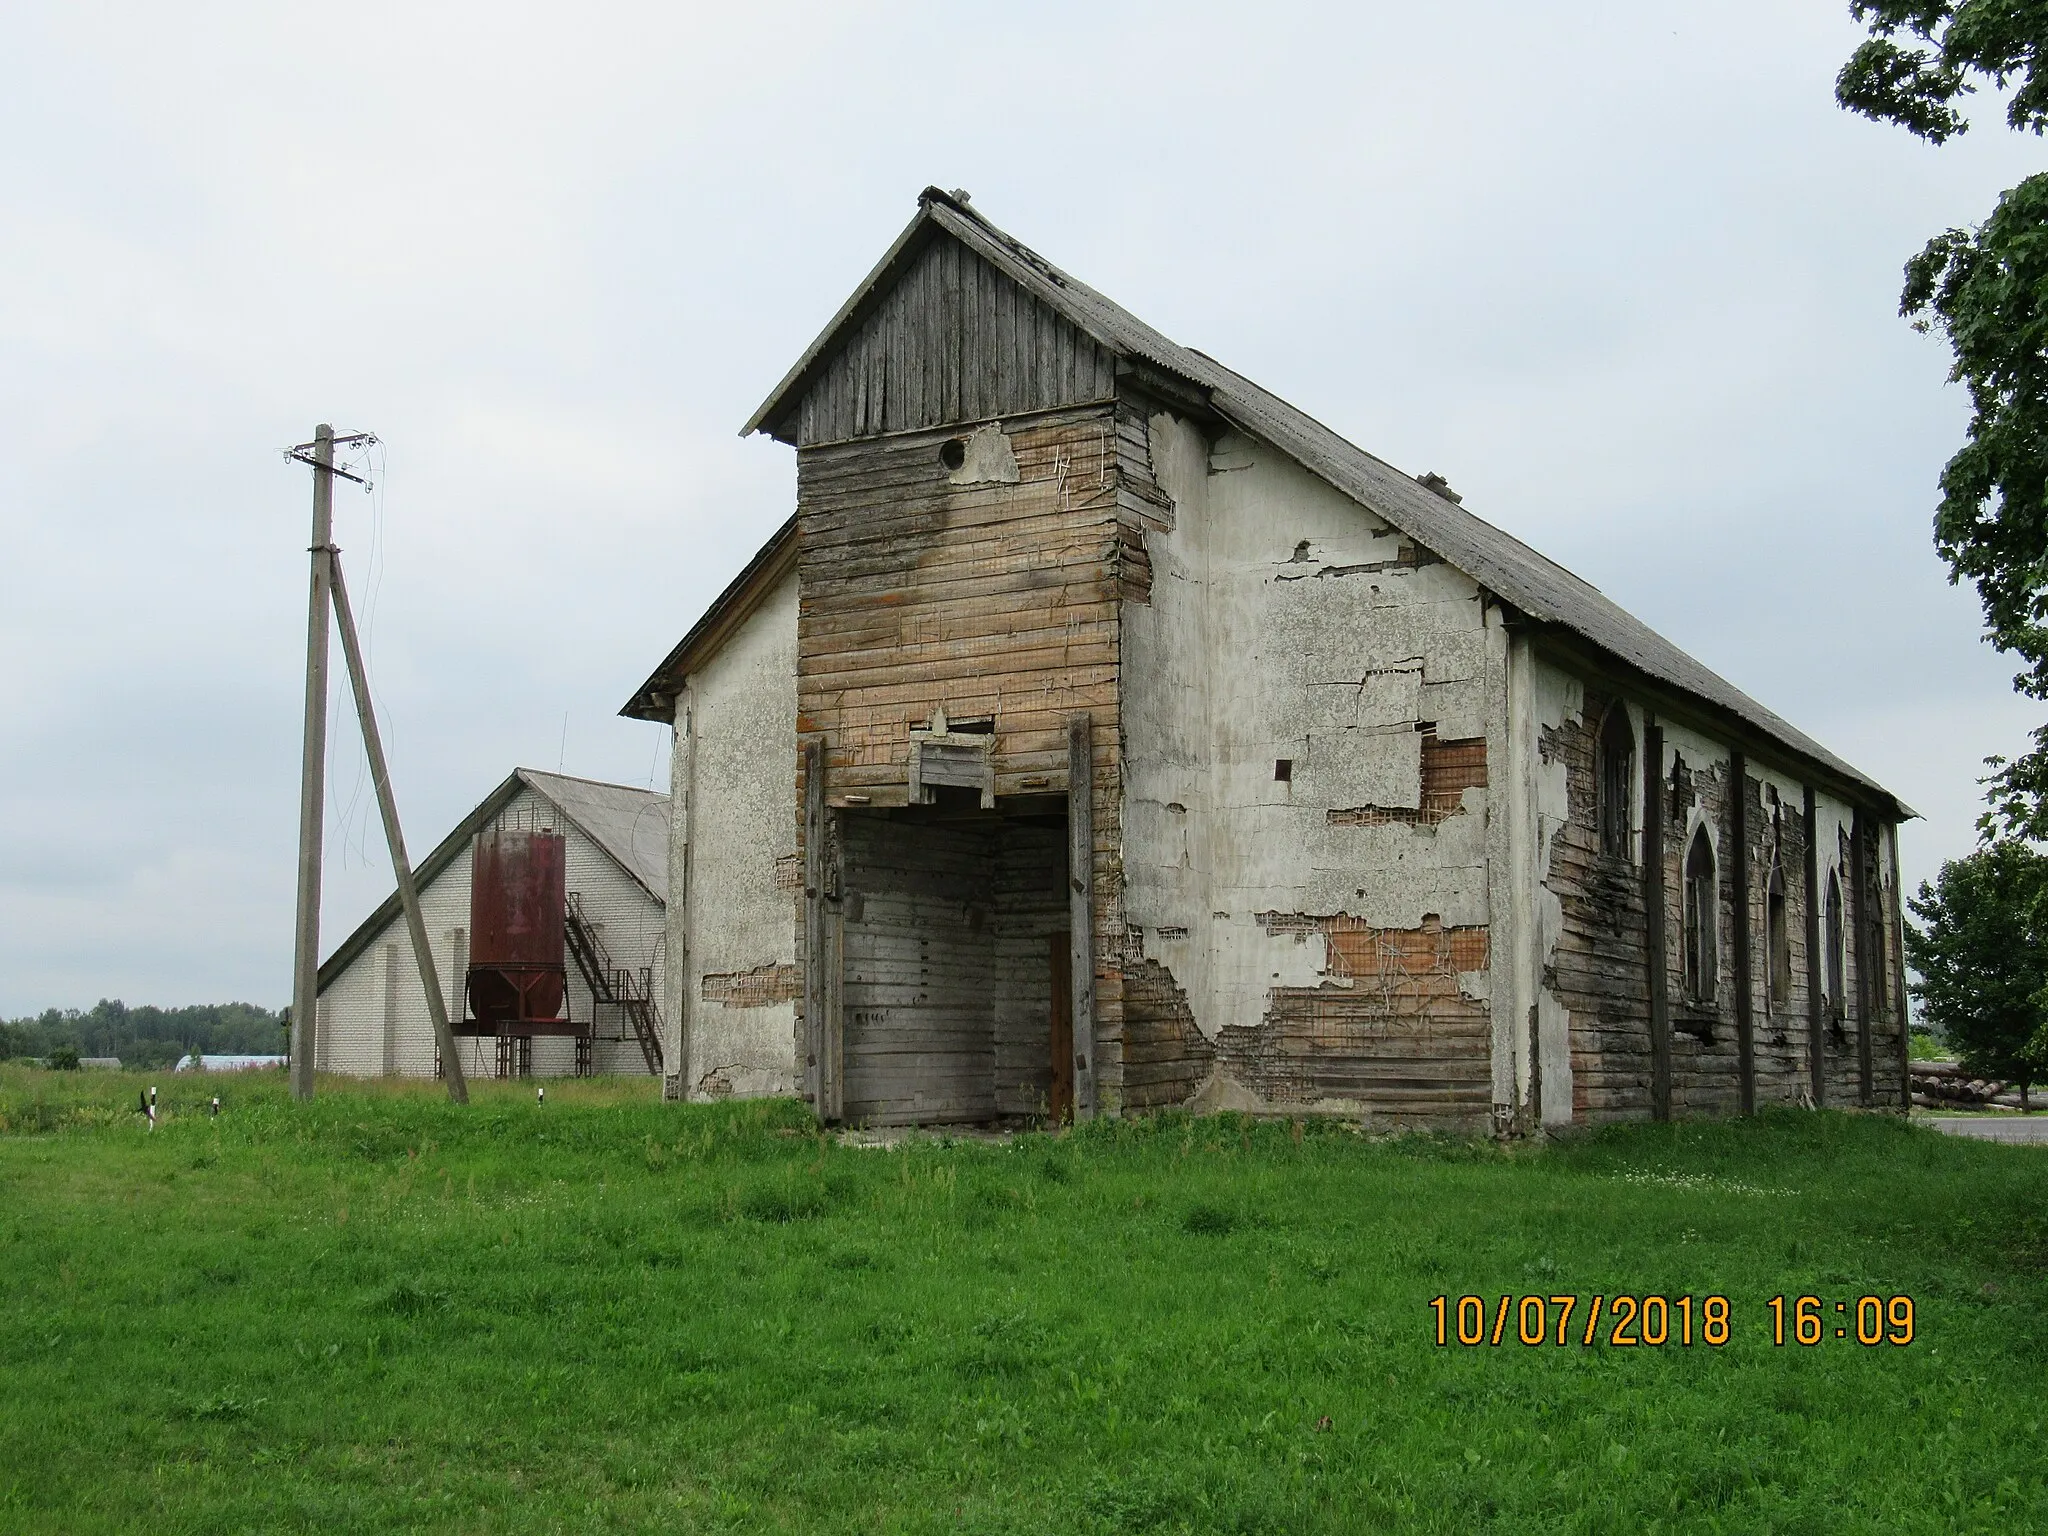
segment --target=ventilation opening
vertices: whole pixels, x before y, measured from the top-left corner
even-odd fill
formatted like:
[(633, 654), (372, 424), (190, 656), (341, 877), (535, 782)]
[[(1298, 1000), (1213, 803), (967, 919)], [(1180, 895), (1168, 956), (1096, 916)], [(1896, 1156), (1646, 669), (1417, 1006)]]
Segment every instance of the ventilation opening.
[(939, 461), (949, 471), (957, 471), (963, 467), (966, 455), (965, 440), (956, 438), (943, 443), (939, 451)]
[(995, 721), (993, 716), (949, 720), (948, 729), (951, 734), (993, 735), (995, 730)]
[(1291, 782), (1293, 767), (1293, 759), (1277, 759), (1274, 766), (1274, 779), (1279, 782)]

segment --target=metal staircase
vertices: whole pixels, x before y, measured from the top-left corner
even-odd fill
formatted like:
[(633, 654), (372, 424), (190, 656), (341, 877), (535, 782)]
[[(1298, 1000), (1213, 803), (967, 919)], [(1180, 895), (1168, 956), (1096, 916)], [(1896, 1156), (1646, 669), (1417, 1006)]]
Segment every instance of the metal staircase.
[(617, 1007), (633, 1031), (650, 1073), (659, 1077), (662, 1072), (662, 1019), (652, 992), (652, 967), (636, 971), (614, 965), (595, 924), (586, 919), (579, 892), (568, 893), (566, 911), (567, 948), (591, 993), (594, 1003)]

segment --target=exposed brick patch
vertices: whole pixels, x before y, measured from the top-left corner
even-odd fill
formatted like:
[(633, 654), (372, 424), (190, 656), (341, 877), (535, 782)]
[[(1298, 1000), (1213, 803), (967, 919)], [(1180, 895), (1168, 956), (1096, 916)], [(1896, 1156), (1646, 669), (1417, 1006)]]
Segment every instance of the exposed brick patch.
[(706, 974), (702, 979), (701, 994), (702, 1000), (737, 1008), (763, 1007), (794, 1000), (800, 992), (798, 969), (794, 964), (772, 964), (737, 973)]
[(1257, 919), (1269, 933), (1321, 933), (1327, 946), (1327, 982), (1318, 987), (1277, 987), (1269, 990), (1267, 1014), (1257, 1026), (1226, 1026), (1216, 1043), (1219, 1063), (1268, 1101), (1303, 1103), (1331, 1100), (1354, 1102), (1378, 1117), (1444, 1123), (1483, 1123), (1491, 1106), (1489, 1005), (1460, 990), (1459, 973), (1487, 969), (1490, 931), (1482, 925), (1446, 927), (1432, 914), (1413, 929), (1384, 929), (1350, 916), (1266, 913)]
[(1445, 975), (1454, 982), (1459, 973), (1487, 969), (1489, 930), (1485, 925), (1443, 927), (1439, 915), (1427, 914), (1416, 929), (1380, 928), (1348, 915), (1322, 916), (1265, 912), (1255, 918), (1267, 933), (1323, 933), (1328, 951), (1330, 977), (1387, 979), (1393, 976)]
[(1420, 803), (1418, 807), (1383, 807), (1371, 805), (1329, 810), (1328, 824), (1342, 826), (1401, 824), (1433, 828), (1449, 817), (1463, 813), (1462, 793), (1468, 788), (1486, 788), (1488, 783), (1486, 744), (1484, 737), (1439, 740), (1432, 731), (1422, 741)]
[(774, 868), (774, 889), (784, 893), (800, 891), (803, 885), (803, 871), (801, 857), (796, 853), (776, 857)]

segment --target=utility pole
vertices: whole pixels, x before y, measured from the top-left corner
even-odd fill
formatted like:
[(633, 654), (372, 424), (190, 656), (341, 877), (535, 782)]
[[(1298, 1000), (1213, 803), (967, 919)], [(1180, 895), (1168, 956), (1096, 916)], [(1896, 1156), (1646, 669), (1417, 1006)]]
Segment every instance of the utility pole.
[(324, 781), (332, 528), (331, 518), (335, 436), (330, 424), (318, 424), (313, 442), (290, 450), (290, 456), (314, 466), (310, 591), (305, 692), (293, 997), (289, 1051), (293, 1098), (304, 1102), (313, 1098), (316, 1040), (317, 978), (324, 824)]
[(446, 1079), (450, 1102), (468, 1104), (466, 1079), (449, 1021), (406, 849), (373, 708), (357, 632), (348, 601), (337, 550), (330, 550), (331, 592), (336, 617), (399, 894)]

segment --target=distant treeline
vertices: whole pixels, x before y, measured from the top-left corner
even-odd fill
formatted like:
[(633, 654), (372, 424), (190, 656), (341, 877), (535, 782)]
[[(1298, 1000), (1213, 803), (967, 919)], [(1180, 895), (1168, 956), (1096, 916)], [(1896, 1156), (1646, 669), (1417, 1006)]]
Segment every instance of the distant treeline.
[(0, 1057), (60, 1057), (71, 1051), (82, 1057), (119, 1057), (126, 1068), (159, 1069), (171, 1066), (184, 1054), (282, 1054), (286, 1049), (286, 1021), (281, 1014), (259, 1006), (239, 1002), (165, 1009), (152, 1006), (130, 1007), (119, 1000), (101, 1000), (91, 1011), (49, 1009), (40, 1015), (0, 1022)]

